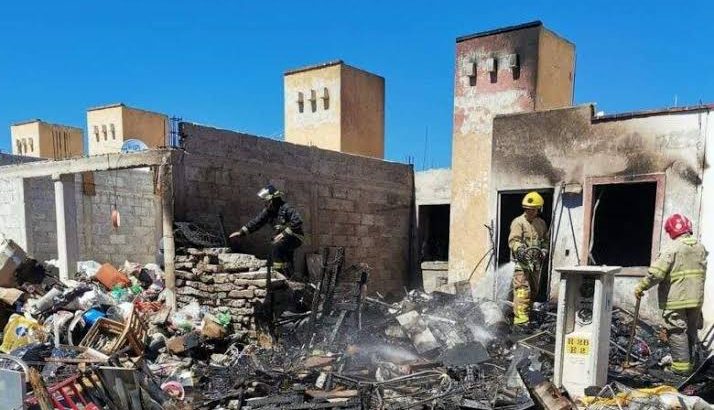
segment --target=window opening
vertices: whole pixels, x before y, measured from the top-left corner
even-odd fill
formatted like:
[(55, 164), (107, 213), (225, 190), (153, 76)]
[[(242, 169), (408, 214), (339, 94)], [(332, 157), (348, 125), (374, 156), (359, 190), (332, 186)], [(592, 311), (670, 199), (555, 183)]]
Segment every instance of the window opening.
[(650, 265), (652, 255), (652, 248), (657, 192), (657, 182), (653, 181), (648, 182), (603, 184), (593, 185), (592, 190), (591, 219), (588, 264), (593, 265), (605, 265), (629, 267)]
[(297, 100), (299, 114), (304, 112), (304, 95), (302, 92), (298, 92), (298, 98)]
[(441, 204), (437, 205), (420, 205), (418, 211), (418, 230), (421, 262), (428, 261), (448, 261), (449, 236), (450, 210), (450, 205), (446, 204)]

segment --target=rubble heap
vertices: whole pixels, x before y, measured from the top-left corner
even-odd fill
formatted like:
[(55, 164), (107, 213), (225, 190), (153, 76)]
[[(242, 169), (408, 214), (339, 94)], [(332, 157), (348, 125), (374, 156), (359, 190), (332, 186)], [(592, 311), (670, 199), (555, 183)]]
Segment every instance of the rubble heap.
[[(255, 339), (257, 327), (255, 312), (264, 305), (267, 292), (267, 275), (268, 271), (265, 260), (261, 260), (252, 255), (236, 253), (230, 253), (230, 248), (210, 248), (204, 249), (188, 248), (176, 257), (176, 271), (177, 301), (179, 308), (196, 302), (201, 306), (216, 308), (231, 315), (230, 333), (247, 332), (248, 337)], [(278, 273), (273, 273), (271, 277), (271, 289), (278, 290), (286, 286), (286, 279)]]
[[(12, 402), (43, 408), (65, 408), (82, 401), (85, 409), (232, 409), (251, 410), (332, 408), (351, 409), (524, 409), (539, 406), (550, 409), (568, 409), (576, 406), (552, 385), (554, 306), (545, 304), (536, 307), (533, 320), (537, 325), (533, 334), (519, 334), (508, 326), (507, 305), (498, 301), (474, 300), (471, 296), (411, 291), (396, 302), (368, 296), (369, 267), (362, 264), (344, 266), (344, 249), (310, 256), (310, 283), (298, 283), (276, 274), (269, 276), (266, 262), (251, 255), (233, 253), (227, 248), (183, 248), (176, 257), (178, 309), (170, 309), (163, 300), (163, 272), (159, 266), (128, 263), (119, 268), (90, 261), (80, 262), (76, 281), (61, 283), (50, 268), (23, 256), (13, 259), (16, 266), (0, 263), (0, 278), (9, 288), (0, 288), (0, 311), (13, 314), (0, 325), (4, 329), (0, 367), (2, 379), (25, 373), (31, 393)], [(695, 400), (679, 394), (710, 395), (714, 368), (711, 354), (692, 378), (675, 383), (662, 378), (658, 371), (668, 354), (652, 329), (640, 329), (632, 368), (622, 369), (622, 345), (633, 315), (619, 309), (612, 322), (610, 385), (597, 387), (583, 406), (587, 408), (640, 408), (642, 394), (652, 406), (661, 406), (665, 396), (681, 401)], [(613, 381), (633, 386), (638, 379), (649, 386), (665, 383), (680, 386), (641, 392)], [(603, 392), (627, 398), (614, 403)]]

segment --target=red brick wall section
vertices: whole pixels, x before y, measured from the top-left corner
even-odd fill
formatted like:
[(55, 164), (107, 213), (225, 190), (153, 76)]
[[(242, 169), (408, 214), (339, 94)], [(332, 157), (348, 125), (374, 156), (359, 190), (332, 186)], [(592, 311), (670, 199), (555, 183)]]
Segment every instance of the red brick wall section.
[[(176, 220), (215, 222), (219, 213), (223, 214), (227, 230), (236, 230), (258, 212), (262, 205), (255, 193), (269, 181), (287, 192), (287, 200), (298, 208), (305, 221), (306, 242), (296, 257), (296, 268), (304, 271), (304, 253), (317, 251), (321, 246), (345, 246), (348, 264), (364, 262), (371, 266), (370, 290), (398, 294), (407, 282), (410, 270), (411, 219), (414, 194), (412, 166), (277, 141), (189, 123), (181, 123), (180, 128), (186, 152), (181, 164), (175, 168)], [(263, 257), (267, 255), (270, 230), (265, 228), (246, 240), (241, 251)]]

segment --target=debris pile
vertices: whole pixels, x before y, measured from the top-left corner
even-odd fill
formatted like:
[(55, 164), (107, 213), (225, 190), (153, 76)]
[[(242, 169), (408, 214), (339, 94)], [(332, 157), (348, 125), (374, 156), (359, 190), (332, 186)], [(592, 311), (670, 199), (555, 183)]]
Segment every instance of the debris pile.
[[(309, 280), (295, 283), (272, 271), (266, 261), (225, 248), (181, 248), (176, 259), (177, 309), (170, 309), (164, 299), (164, 274), (159, 266), (127, 263), (120, 267), (89, 261), (79, 263), (77, 279), (64, 284), (55, 278), (51, 266), (38, 264), (14, 245), (11, 258), (0, 261), (0, 305), (5, 313), (0, 360), (0, 390), (6, 385), (11, 407), (69, 408), (80, 403), (84, 409), (302, 409), (325, 408), (358, 409), (525, 409), (529, 408), (566, 409), (576, 406), (550, 382), (553, 375), (553, 336), (556, 316), (552, 305), (540, 304), (534, 311), (535, 329), (526, 335), (512, 330), (506, 316), (507, 304), (468, 296), (410, 291), (398, 302), (368, 295), (370, 268), (363, 264), (345, 266), (344, 248), (332, 248), (308, 257)], [(643, 394), (651, 404), (677, 399), (699, 409), (702, 402), (680, 394), (704, 394), (711, 389), (714, 372), (710, 357), (690, 379), (675, 383), (660, 371), (669, 352), (655, 329), (641, 322), (631, 368), (623, 369), (623, 345), (633, 316), (617, 308), (612, 323), (610, 375), (613, 385), (595, 387), (578, 406), (585, 408), (641, 408)], [(640, 385), (671, 384), (681, 389), (636, 390)]]
[[(256, 337), (257, 324), (255, 320), (255, 312), (263, 306), (267, 293), (267, 272), (266, 261), (258, 259), (253, 255), (230, 253), (230, 248), (211, 248), (203, 249), (187, 248), (185, 254), (176, 256), (177, 298), (178, 306), (183, 307), (190, 304), (196, 304), (209, 308), (219, 308), (222, 313), (230, 314), (231, 318), (229, 333), (246, 332), (251, 339)], [(274, 274), (271, 281), (271, 289), (277, 290), (286, 287), (286, 280), (282, 275)]]

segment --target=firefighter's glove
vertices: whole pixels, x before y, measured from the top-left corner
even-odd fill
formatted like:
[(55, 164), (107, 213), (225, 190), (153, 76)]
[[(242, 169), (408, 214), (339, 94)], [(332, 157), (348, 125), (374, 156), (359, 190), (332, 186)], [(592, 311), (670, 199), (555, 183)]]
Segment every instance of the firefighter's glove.
[(277, 235), (272, 239), (273, 244), (276, 244), (283, 240), (285, 236), (284, 233), (281, 233)]
[(248, 231), (249, 230), (245, 227), (243, 227), (238, 231), (234, 232), (230, 234), (229, 238), (241, 237), (247, 235)]
[(541, 250), (541, 255), (543, 260), (547, 259), (548, 251), (548, 249), (544, 249), (546, 248), (542, 249)]
[(637, 299), (641, 299), (644, 294), (644, 290), (638, 286), (636, 286), (634, 292), (634, 294)]

